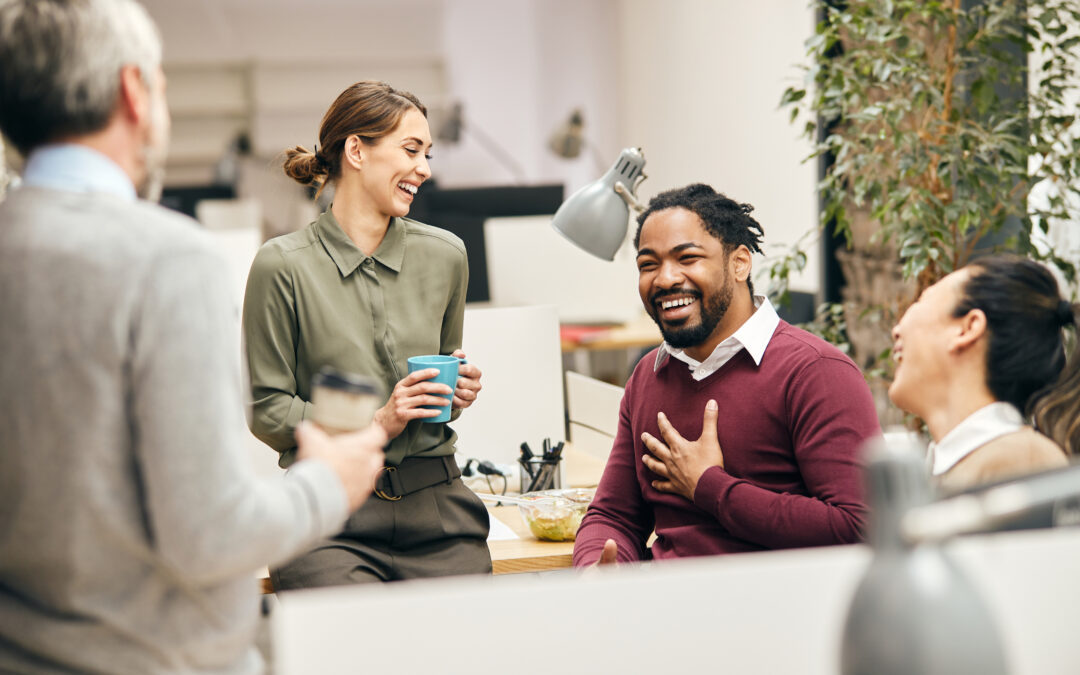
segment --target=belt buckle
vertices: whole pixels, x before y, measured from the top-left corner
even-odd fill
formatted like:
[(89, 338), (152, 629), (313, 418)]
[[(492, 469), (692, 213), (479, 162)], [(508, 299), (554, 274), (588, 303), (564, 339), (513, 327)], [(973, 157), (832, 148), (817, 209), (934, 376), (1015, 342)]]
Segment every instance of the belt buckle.
[(384, 465), (376, 475), (373, 488), (373, 491), (376, 496), (387, 501), (397, 501), (402, 499), (402, 495), (388, 495), (379, 488), (379, 480), (384, 472), (386, 472), (388, 484), (390, 483), (390, 474), (397, 471), (397, 468), (393, 466), (386, 466)]

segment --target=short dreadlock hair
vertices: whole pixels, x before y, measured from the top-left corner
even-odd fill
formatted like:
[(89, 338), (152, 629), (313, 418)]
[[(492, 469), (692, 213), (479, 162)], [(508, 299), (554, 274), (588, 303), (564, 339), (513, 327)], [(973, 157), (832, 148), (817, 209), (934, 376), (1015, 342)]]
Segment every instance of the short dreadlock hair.
[[(639, 246), (642, 226), (648, 217), (655, 212), (672, 208), (683, 208), (692, 212), (700, 218), (707, 232), (722, 242), (726, 256), (743, 244), (753, 253), (762, 253), (760, 246), (763, 236), (763, 228), (750, 214), (754, 208), (751, 204), (739, 204), (705, 184), (698, 183), (662, 192), (651, 199), (646, 208), (637, 218), (638, 226), (634, 241), (635, 249)], [(749, 276), (747, 282), (749, 290), (753, 296), (753, 286)]]

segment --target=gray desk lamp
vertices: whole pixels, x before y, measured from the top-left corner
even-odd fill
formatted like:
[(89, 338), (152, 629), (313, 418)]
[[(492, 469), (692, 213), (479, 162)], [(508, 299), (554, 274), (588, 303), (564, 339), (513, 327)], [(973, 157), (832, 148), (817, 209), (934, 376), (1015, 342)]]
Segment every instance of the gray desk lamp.
[(930, 491), (923, 462), (915, 448), (904, 443), (887, 444), (881, 439), (869, 448), (866, 476), (871, 512), (868, 535), (875, 554), (852, 599), (843, 634), (840, 671), (845, 675), (941, 675), (963, 673), (994, 675), (1006, 673), (1005, 659), (1000, 638), (989, 611), (976, 590), (937, 541), (922, 544), (903, 535), (907, 517), (930, 502)]
[(1080, 465), (1031, 475), (932, 502), (921, 453), (906, 444), (889, 446), (880, 440), (868, 450), (868, 489), (872, 513), (868, 538), (875, 551), (873, 559), (852, 600), (843, 636), (841, 671), (846, 675), (869, 673), (880, 675), (918, 673), (925, 675), (960, 673), (996, 674), (1008, 672), (1003, 646), (990, 612), (975, 589), (941, 547), (942, 542), (957, 535), (993, 531), (1022, 516), (1053, 506), (1055, 523), (1077, 519), (1071, 501), (1080, 496)]
[(551, 224), (557, 231), (580, 248), (602, 259), (614, 260), (615, 254), (626, 238), (630, 209), (641, 211), (642, 207), (635, 197), (637, 187), (645, 177), (643, 170), (645, 160), (640, 148), (626, 148), (605, 175), (577, 191), (559, 207)]

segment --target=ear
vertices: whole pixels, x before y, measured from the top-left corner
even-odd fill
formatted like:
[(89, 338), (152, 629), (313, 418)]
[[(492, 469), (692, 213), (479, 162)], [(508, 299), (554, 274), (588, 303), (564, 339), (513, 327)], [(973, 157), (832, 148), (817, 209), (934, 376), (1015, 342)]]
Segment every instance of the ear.
[(949, 346), (950, 352), (962, 352), (977, 344), (987, 331), (987, 320), (983, 311), (979, 309), (973, 309), (958, 320), (958, 332), (951, 341)]
[(358, 136), (354, 134), (347, 137), (344, 146), (342, 164), (361, 171), (366, 153), (366, 148)]
[(150, 113), (150, 93), (137, 66), (131, 65), (121, 66), (120, 77), (119, 100), (119, 113), (133, 124), (138, 125), (148, 118)]
[(739, 245), (729, 256), (729, 273), (732, 274), (737, 282), (745, 282), (750, 275), (752, 268), (752, 255), (748, 248), (744, 245)]

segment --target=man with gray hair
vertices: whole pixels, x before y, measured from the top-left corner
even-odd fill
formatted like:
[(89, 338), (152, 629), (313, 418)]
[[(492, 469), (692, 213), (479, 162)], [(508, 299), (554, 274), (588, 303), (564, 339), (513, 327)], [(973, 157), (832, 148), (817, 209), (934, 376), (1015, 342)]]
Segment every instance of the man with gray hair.
[(159, 34), (143, 8), (131, 0), (0, 0), (0, 130), (27, 159), (22, 184), (0, 204), (0, 518), (0, 672), (260, 673), (264, 666), (253, 644), (258, 605), (255, 570), (282, 561), (335, 531), (366, 498), (381, 464), (385, 433), (379, 427), (331, 438), (310, 425), (297, 430), (301, 459), (282, 480), (258, 481), (244, 457), (239, 349), (229, 328), (237, 312), (221, 291), (225, 266), (190, 220), (136, 198), (157, 193), (169, 127)]

